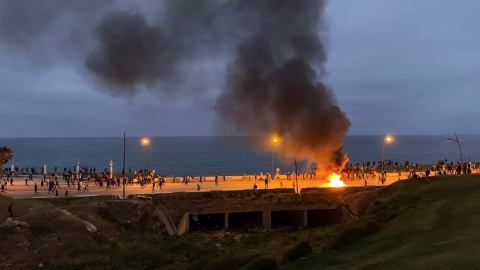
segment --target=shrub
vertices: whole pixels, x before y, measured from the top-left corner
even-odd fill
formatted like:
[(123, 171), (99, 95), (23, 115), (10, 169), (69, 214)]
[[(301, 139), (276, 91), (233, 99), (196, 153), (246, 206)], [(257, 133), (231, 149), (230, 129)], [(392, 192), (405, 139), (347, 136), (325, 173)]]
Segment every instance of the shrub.
[(111, 212), (107, 207), (98, 207), (97, 211), (97, 215), (106, 220), (110, 222), (115, 223), (117, 222), (117, 219)]
[[(215, 270), (219, 269), (226, 270), (231, 270), (238, 269), (241, 267), (246, 265), (257, 257), (258, 256), (252, 255), (235, 255), (231, 254), (223, 257), (218, 258), (206, 257), (199, 260), (186, 269), (194, 269)], [(253, 268), (256, 269), (263, 269), (261, 268)], [(245, 269), (250, 269), (249, 267)]]
[(275, 259), (263, 258), (259, 258), (249, 263), (241, 268), (239, 269), (244, 270), (275, 270), (277, 267), (277, 262)]
[(296, 260), (302, 257), (304, 257), (312, 253), (312, 248), (309, 242), (303, 241), (302, 241), (289, 250), (283, 255), (282, 259), (282, 263), (285, 263)]
[(354, 243), (360, 239), (367, 236), (377, 233), (381, 228), (381, 227), (377, 222), (373, 221), (369, 221), (369, 222), (362, 224), (360, 224), (354, 227), (348, 229), (341, 233), (337, 240), (333, 245), (334, 249), (345, 245), (349, 245)]

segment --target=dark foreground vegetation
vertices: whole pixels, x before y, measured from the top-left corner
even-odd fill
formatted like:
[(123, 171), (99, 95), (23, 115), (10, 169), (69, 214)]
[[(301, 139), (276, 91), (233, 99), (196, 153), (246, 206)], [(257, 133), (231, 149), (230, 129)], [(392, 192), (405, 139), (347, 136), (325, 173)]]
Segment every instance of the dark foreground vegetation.
[[(62, 198), (51, 200), (15, 200), (0, 195), (0, 220), (5, 221), (9, 215), (7, 208), (13, 201), (14, 221), (19, 221), (15, 225), (4, 223), (0, 228), (0, 269), (65, 269), (279, 269), (475, 269), (479, 263), (480, 239), (480, 175), (446, 176), (400, 181), (377, 192), (377, 197), (368, 209), (366, 215), (346, 225), (334, 225), (308, 229), (282, 228), (276, 231), (261, 233), (230, 232), (220, 231), (189, 232), (181, 236), (168, 236), (160, 229), (162, 225), (143, 210), (126, 204), (121, 211), (106, 211), (106, 206), (111, 198)], [(97, 232), (87, 231), (84, 220), (96, 225)], [(58, 209), (68, 210), (73, 215), (66, 215)]]

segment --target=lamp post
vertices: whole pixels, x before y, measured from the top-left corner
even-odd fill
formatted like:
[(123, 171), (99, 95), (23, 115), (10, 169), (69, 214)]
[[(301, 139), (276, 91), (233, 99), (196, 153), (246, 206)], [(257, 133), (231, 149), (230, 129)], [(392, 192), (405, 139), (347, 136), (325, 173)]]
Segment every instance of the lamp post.
[(296, 155), (295, 158), (295, 176), (296, 182), (297, 194), (299, 193), (298, 180), (298, 175), (297, 166)]
[[(271, 175), (273, 181), (274, 167), (274, 148), (272, 148), (272, 171), (271, 169), (272, 174)], [(277, 138), (274, 138), (273, 141), (274, 145), (275, 144), (278, 142)]]
[(143, 140), (142, 139), (142, 144), (146, 146), (146, 168), (147, 172), (146, 172), (148, 176), (148, 147), (149, 141), (147, 136), (147, 134)]
[(123, 199), (125, 199), (125, 186), (126, 182), (125, 177), (125, 149), (126, 141), (125, 134), (124, 132), (124, 137), (123, 144), (124, 142), (123, 161), (123, 168), (122, 172), (123, 182)]
[(113, 160), (111, 160), (109, 164), (110, 166), (110, 179), (113, 179)]
[(461, 160), (462, 168), (462, 170), (464, 165), (462, 152), (461, 150), (460, 141), (461, 141), (458, 137), (456, 131), (455, 133), (455, 137), (456, 139), (447, 138), (447, 141), (453, 141), (457, 142), (460, 154)]
[(381, 172), (383, 176), (384, 166), (384, 150), (385, 142), (389, 143), (393, 140), (391, 136), (386, 136), (384, 133), (382, 144), (382, 160), (381, 169), (382, 171)]

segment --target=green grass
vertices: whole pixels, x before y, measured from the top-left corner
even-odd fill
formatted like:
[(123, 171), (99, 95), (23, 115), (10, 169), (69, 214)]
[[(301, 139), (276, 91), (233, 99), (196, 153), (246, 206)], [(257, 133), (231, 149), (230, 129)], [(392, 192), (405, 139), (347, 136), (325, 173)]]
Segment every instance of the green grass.
[[(180, 236), (167, 236), (149, 228), (157, 222), (145, 209), (137, 205), (110, 203), (110, 198), (63, 198), (44, 200), (15, 200), (0, 195), (0, 218), (6, 218), (8, 205), (13, 201), (15, 217), (29, 225), (23, 229), (0, 228), (1, 247), (0, 252), (12, 265), (13, 269), (34, 269), (41, 261), (46, 269), (232, 269), (277, 261), (281, 269), (476, 269), (480, 261), (480, 229), (480, 176), (472, 175), (459, 177), (455, 176), (400, 181), (379, 191), (379, 196), (362, 219), (347, 225), (335, 225), (284, 232), (273, 232), (254, 234), (228, 233), (216, 234), (193, 232)], [(289, 257), (288, 253), (303, 241), (307, 241), (312, 247), (313, 253), (305, 259), (295, 260), (282, 265), (282, 257)], [(64, 215), (54, 208), (60, 207), (96, 225), (99, 230), (96, 234), (87, 232), (83, 224), (73, 217)], [(131, 220), (130, 227), (125, 227), (127, 218)], [(28, 246), (21, 244), (28, 242)]]
[[(480, 175), (470, 175), (461, 177), (453, 176), (432, 177), (428, 181), (424, 179), (400, 181), (384, 189), (380, 198), (367, 220), (375, 219), (380, 226), (378, 232), (360, 237), (351, 243), (344, 243), (337, 245), (335, 249), (326, 250), (313, 254), (306, 259), (288, 264), (279, 269), (477, 269), (480, 262), (480, 229)], [(348, 230), (359, 224), (349, 226)]]

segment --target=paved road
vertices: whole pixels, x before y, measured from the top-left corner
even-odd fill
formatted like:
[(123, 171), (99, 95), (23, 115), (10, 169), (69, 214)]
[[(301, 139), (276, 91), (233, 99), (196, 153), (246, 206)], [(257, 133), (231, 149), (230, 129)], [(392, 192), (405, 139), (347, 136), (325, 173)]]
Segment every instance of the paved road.
[[(5, 195), (15, 198), (36, 198), (55, 197), (55, 194), (48, 193), (48, 187), (40, 188), (40, 182), (41, 178), (38, 176), (34, 176), (33, 180), (28, 181), (28, 186), (26, 186), (23, 176), (14, 177), (13, 187), (8, 183), (5, 191)], [(105, 188), (95, 187), (93, 183), (89, 183), (89, 192), (83, 191), (83, 186), (80, 192), (77, 191), (77, 186), (73, 186), (67, 187), (67, 185), (62, 179), (60, 182), (59, 196), (65, 196), (65, 190), (68, 190), (68, 196), (86, 196), (109, 195), (118, 195), (121, 199), (123, 196), (123, 187), (115, 188), (108, 190)], [(203, 182), (200, 186), (200, 191), (223, 190), (235, 190), (252, 189), (254, 185), (253, 181), (232, 180), (225, 182), (220, 177), (217, 185), (212, 181)], [(157, 185), (155, 188), (155, 193), (188, 192), (198, 192), (197, 187), (198, 181), (185, 185), (178, 183), (167, 182), (161, 191)], [(302, 180), (298, 180), (299, 189), (310, 187), (328, 187), (329, 180)], [(138, 184), (131, 186), (126, 186), (125, 191), (126, 196), (133, 194), (148, 194), (152, 193), (152, 185), (146, 186), (142, 189)], [(346, 186), (364, 186), (363, 180), (344, 180)], [(388, 185), (398, 180), (398, 174), (388, 174), (386, 184)], [(282, 188), (279, 181), (269, 181), (268, 189)], [(282, 180), (283, 188), (293, 188), (293, 181), (287, 180)], [(377, 179), (371, 179), (367, 181), (369, 186), (374, 186), (381, 185)], [(266, 185), (262, 182), (257, 182), (258, 189), (264, 189)], [(37, 183), (39, 194), (34, 195), (34, 183)], [(406, 178), (405, 173), (401, 178)]]

